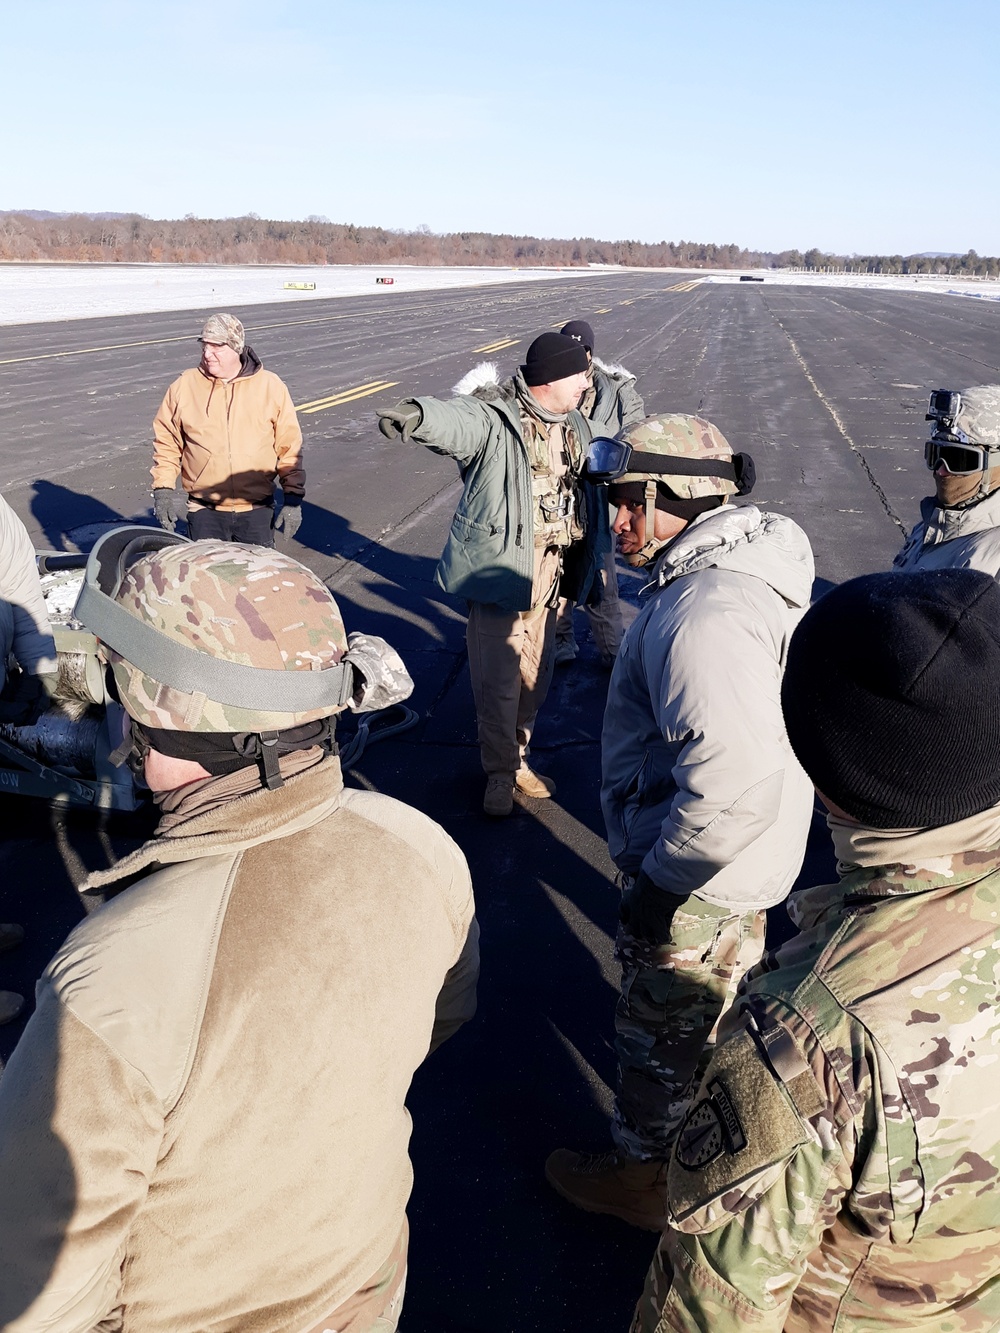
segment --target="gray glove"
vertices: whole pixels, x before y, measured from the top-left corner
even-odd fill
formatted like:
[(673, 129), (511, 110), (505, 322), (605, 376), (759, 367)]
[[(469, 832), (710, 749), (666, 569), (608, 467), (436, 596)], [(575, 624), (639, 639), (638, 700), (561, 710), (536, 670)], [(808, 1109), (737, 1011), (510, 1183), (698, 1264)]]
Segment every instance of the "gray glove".
[(622, 896), (619, 915), (622, 925), (633, 938), (655, 945), (664, 945), (669, 939), (674, 913), (687, 901), (686, 896), (674, 895), (656, 885), (644, 870), (640, 870), (639, 874)]
[(272, 526), (275, 531), (282, 532), (286, 538), (290, 539), (294, 538), (302, 522), (301, 496), (285, 495), (282, 506), (272, 522)]
[(153, 494), (153, 506), (156, 519), (162, 528), (169, 532), (173, 533), (181, 516), (179, 505), (179, 498), (175, 489), (163, 487), (154, 489)]
[(354, 668), (356, 689), (349, 704), (353, 712), (372, 712), (382, 710), (409, 697), (414, 687), (412, 680), (397, 652), (381, 637), (353, 632), (348, 635), (349, 650), (345, 660)]
[(408, 442), (414, 432), (420, 425), (423, 419), (422, 409), (411, 400), (401, 400), (394, 408), (378, 410), (380, 432), (389, 440), (399, 439), (402, 443)]

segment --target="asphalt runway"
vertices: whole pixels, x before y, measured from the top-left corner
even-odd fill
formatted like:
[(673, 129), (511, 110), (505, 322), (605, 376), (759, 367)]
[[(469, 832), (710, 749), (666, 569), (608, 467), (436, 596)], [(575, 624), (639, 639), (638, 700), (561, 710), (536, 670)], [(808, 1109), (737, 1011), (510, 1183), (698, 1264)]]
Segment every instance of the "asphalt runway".
[[(479, 359), (514, 367), (534, 334), (582, 317), (595, 327), (598, 356), (633, 370), (649, 411), (700, 411), (757, 460), (756, 503), (794, 517), (810, 534), (817, 557), (818, 589), (890, 564), (929, 484), (922, 457), (926, 392), (1000, 379), (1000, 306), (937, 295), (755, 284), (695, 284), (649, 273), (598, 273), (531, 285), (337, 300), (301, 308), (265, 306), (238, 311), (264, 364), (284, 377), (301, 412), (309, 482), (303, 525), (290, 550), (330, 584), (351, 627), (380, 632), (400, 649), (415, 679), (418, 727), (367, 752), (349, 780), (407, 800), (443, 823), (470, 857), (484, 934), (479, 1017), (418, 1072), (409, 1103), (414, 1115), (412, 1245), (403, 1333), (560, 1333), (625, 1330), (655, 1239), (613, 1220), (578, 1213), (548, 1190), (541, 1167), (552, 1147), (606, 1148), (615, 975), (612, 948), (616, 910), (598, 805), (600, 724), (607, 681), (580, 615), (581, 657), (558, 674), (532, 746), (537, 766), (559, 783), (554, 801), (522, 803), (508, 821), (485, 821), (461, 611), (432, 582), (459, 490), (455, 465), (418, 446), (389, 444), (375, 430), (374, 408), (413, 393), (443, 395)], [(207, 311), (24, 326), (0, 330), (0, 480), (40, 549), (85, 548), (109, 522), (149, 517), (149, 424), (170, 380), (199, 356), (194, 340)], [(147, 816), (117, 817), (102, 829), (86, 814), (54, 817), (35, 803), (4, 797), (0, 918), (24, 922), (30, 941), (0, 964), (0, 985), (26, 991), (81, 910), (74, 888), (87, 869), (104, 866), (147, 832)], [(833, 874), (824, 830), (817, 821), (802, 883)], [(622, 568), (622, 595), (633, 604), (643, 579)], [(23, 1025), (0, 1028), (0, 1057), (9, 1053)]]

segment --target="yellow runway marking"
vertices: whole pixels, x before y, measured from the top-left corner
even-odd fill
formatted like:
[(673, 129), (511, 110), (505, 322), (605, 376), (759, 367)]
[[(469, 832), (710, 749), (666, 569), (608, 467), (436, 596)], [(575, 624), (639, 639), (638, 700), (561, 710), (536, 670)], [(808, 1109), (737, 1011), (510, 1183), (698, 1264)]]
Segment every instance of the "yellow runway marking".
[(611, 307), (607, 308), (604, 308), (594, 311), (594, 314), (602, 314), (611, 312)]
[(369, 396), (388, 388), (394, 387), (400, 382), (377, 381), (367, 383), (344, 390), (332, 395), (305, 403), (296, 405), (296, 411), (306, 414), (312, 414), (329, 409), (335, 406)]
[(678, 283), (662, 290), (666, 291), (687, 292), (692, 290), (697, 286), (701, 284), (704, 280), (700, 279), (691, 280)]
[(497, 341), (471, 350), (475, 353), (484, 353), (498, 351), (515, 345), (522, 340), (517, 339), (501, 339)]
[(619, 302), (619, 305), (629, 305), (633, 304), (636, 298), (631, 298), (633, 299), (626, 300)]

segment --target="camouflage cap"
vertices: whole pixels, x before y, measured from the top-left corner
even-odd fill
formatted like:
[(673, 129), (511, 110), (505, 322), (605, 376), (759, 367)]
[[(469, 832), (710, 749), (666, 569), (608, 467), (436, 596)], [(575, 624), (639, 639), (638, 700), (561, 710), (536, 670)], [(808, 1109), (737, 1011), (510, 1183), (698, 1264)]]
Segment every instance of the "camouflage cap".
[(968, 436), (970, 441), (985, 446), (1000, 447), (1000, 384), (974, 386), (961, 392), (961, 407), (955, 423)]
[(238, 353), (242, 353), (245, 347), (246, 339), (243, 325), (235, 316), (225, 313), (213, 314), (205, 323), (199, 341), (203, 343), (228, 346)]
[[(216, 659), (248, 667), (288, 672), (317, 672), (338, 665), (349, 649), (340, 610), (326, 586), (299, 562), (274, 550), (215, 541), (176, 544), (141, 557), (129, 568), (114, 599), (129, 614), (168, 640)], [(130, 663), (106, 642), (101, 652), (111, 666), (123, 705), (135, 721), (160, 729), (199, 732), (253, 732), (289, 729), (338, 711), (340, 706), (324, 706), (301, 712), (253, 710), (216, 702), (204, 694), (180, 690)]]
[[(728, 460), (734, 455), (731, 447), (719, 429), (705, 419), (685, 414), (662, 414), (648, 417), (617, 437), (640, 452), (673, 455), (698, 460)], [(623, 483), (652, 480), (666, 487), (679, 499), (696, 499), (716, 495), (734, 495), (739, 490), (733, 481), (720, 477), (674, 476), (630, 471), (618, 479)]]

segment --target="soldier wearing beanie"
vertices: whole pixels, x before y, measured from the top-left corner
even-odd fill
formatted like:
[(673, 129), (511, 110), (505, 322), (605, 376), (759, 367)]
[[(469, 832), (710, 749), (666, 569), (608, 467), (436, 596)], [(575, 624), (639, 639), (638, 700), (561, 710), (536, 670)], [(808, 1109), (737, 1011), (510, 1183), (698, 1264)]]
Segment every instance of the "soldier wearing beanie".
[(475, 1012), (478, 935), (468, 868), (458, 848), (436, 823), (396, 800), (344, 786), (331, 727), (338, 712), (377, 710), (407, 696), (413, 686), (398, 655), (376, 636), (347, 633), (334, 597), (312, 572), (278, 551), (125, 527), (103, 537), (90, 555), (75, 615), (94, 633), (128, 728), (116, 757), (143, 775), (161, 814), (154, 837), (81, 887), (93, 909), (70, 934), (38, 983), (36, 1009), (0, 1081), (0, 1327), (10, 1333), (235, 1329), (267, 1333), (396, 1329), (406, 1277), (410, 1118), (404, 1103), (414, 1069)]
[[(551, 797), (556, 784), (531, 769), (526, 758), (535, 720), (548, 692), (553, 667), (556, 606), (561, 592), (579, 601), (589, 598), (611, 540), (606, 527), (587, 519), (596, 510), (598, 489), (580, 478), (591, 430), (576, 406), (588, 386), (588, 355), (579, 342), (558, 332), (546, 332), (534, 339), (517, 374), (502, 382), (493, 363), (482, 363), (457, 384), (451, 402), (425, 397), (406, 399), (379, 415), (379, 429), (389, 440), (414, 441), (456, 460), (465, 485), (435, 577), (441, 588), (467, 602), (467, 642), (482, 765), (488, 779), (482, 808), (487, 815), (501, 818), (512, 812), (514, 790), (533, 798)], [(572, 571), (565, 565), (572, 551)]]
[(679, 1137), (667, 1178), (670, 1216), (633, 1322), (634, 1333), (708, 1328), (727, 1333), (750, 1326), (764, 1333), (859, 1333), (872, 1329), (993, 1333), (1000, 1325), (1000, 1137), (996, 1064), (1000, 1036), (1000, 590), (989, 576), (971, 569), (866, 576), (837, 587), (809, 611), (792, 638), (781, 696), (791, 744), (827, 806), (841, 880), (794, 894), (788, 909), (801, 931), (747, 978)]
[(898, 572), (952, 568), (976, 568), (995, 578), (1000, 577), (1000, 384), (978, 385), (962, 391), (938, 390), (931, 394), (927, 420), (933, 423), (924, 448), (925, 461), (934, 476), (935, 494), (921, 501), (921, 520), (914, 526), (892, 566)]
[[(560, 332), (583, 345), (588, 357), (588, 386), (578, 408), (588, 420), (595, 436), (615, 436), (642, 421), (645, 416), (643, 401), (635, 387), (636, 377), (622, 366), (603, 362), (595, 354), (595, 337), (592, 327), (584, 320), (573, 320), (564, 325)], [(613, 549), (609, 549), (593, 597), (582, 605), (589, 619), (592, 636), (599, 652), (602, 665), (610, 668), (618, 654), (624, 630), (618, 587), (617, 567)], [(555, 658), (556, 666), (567, 665), (575, 659), (578, 651), (573, 626), (574, 603), (565, 597), (560, 599), (557, 616)], [(600, 505), (594, 519), (603, 525), (608, 523), (607, 506)]]
[[(186, 519), (192, 539), (217, 539), (273, 546), (275, 529), (291, 539), (300, 527), (305, 478), (302, 462), (302, 437), (289, 391), (277, 375), (264, 369), (258, 355), (246, 344), (243, 324), (231, 314), (212, 314), (200, 334), (202, 353), (199, 365), (184, 372), (169, 387), (153, 423), (154, 438), (152, 476), (154, 511), (160, 526), (173, 533), (181, 516), (175, 486), (178, 474), (187, 495)], [(277, 478), (283, 494), (283, 506), (275, 516), (274, 483)]]

